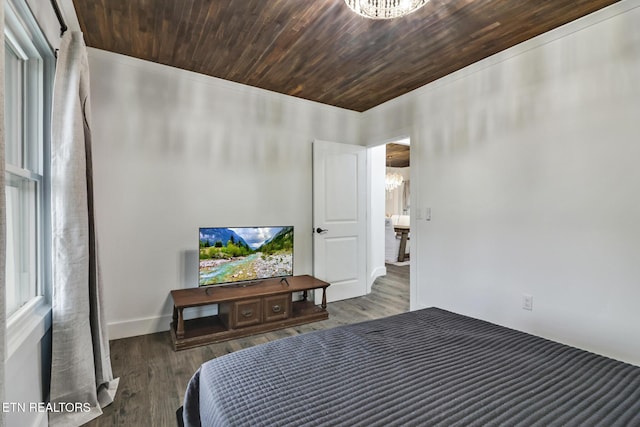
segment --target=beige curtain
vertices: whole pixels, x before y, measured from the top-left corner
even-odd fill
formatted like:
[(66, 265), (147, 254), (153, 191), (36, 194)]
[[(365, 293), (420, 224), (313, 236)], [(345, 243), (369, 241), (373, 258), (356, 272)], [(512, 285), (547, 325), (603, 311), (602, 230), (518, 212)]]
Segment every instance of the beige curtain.
[(103, 407), (113, 402), (118, 382), (112, 374), (106, 325), (102, 306), (101, 281), (97, 251), (96, 230), (93, 201), (89, 90), (89, 72), (86, 48), (81, 33), (68, 31), (62, 38), (57, 61), (53, 103), (51, 163), (52, 245), (52, 345), (51, 402), (82, 402), (91, 404), (90, 412), (49, 413), (50, 426), (78, 426), (100, 415)]
[(407, 215), (411, 214), (410, 213), (410, 182), (409, 180), (405, 180), (403, 184), (402, 205), (402, 214)]
[[(4, 110), (4, 60), (5, 56), (4, 49), (4, 0), (0, 0), (0, 359), (0, 402), (4, 402), (4, 386), (5, 382), (4, 378), (5, 344), (6, 323), (5, 302), (6, 289), (5, 278), (6, 233), (6, 226), (5, 173)], [(4, 414), (0, 410), (0, 427), (4, 426)]]

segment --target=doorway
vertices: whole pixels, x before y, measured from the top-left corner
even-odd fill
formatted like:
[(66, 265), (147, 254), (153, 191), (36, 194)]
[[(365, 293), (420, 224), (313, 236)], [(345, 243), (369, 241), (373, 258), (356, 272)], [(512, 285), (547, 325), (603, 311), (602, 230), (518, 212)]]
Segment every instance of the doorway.
[(369, 234), (372, 253), (370, 254), (372, 278), (370, 292), (396, 293), (398, 298), (410, 300), (410, 271), (412, 246), (416, 245), (411, 239), (411, 186), (410, 161), (411, 151), (409, 138), (398, 138), (385, 143), (369, 147), (370, 173), (370, 227)]

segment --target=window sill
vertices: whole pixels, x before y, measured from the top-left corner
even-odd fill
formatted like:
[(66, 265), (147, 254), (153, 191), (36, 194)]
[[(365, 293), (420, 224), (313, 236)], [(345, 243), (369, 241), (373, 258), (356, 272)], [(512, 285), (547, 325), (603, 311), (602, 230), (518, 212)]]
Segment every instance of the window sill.
[(44, 297), (40, 296), (34, 298), (22, 307), (8, 319), (6, 330), (6, 346), (5, 361), (9, 359), (12, 355), (25, 345), (36, 346), (51, 327), (51, 307), (46, 301)]

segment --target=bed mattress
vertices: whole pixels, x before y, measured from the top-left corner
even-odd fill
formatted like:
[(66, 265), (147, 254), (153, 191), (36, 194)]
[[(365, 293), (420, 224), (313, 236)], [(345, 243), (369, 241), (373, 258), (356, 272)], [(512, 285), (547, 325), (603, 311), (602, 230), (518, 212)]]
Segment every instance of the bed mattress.
[(524, 333), (436, 308), (431, 308), (380, 319), (286, 338), (229, 354), (204, 363), (190, 380), (184, 402), (184, 422), (188, 426), (394, 426), (640, 426), (640, 367), (628, 364)]

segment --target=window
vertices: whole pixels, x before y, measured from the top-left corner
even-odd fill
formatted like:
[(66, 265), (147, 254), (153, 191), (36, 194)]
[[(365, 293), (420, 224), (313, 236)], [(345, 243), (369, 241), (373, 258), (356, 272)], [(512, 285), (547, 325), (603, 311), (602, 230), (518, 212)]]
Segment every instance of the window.
[(49, 205), (47, 201), (49, 128), (52, 55), (43, 36), (22, 0), (16, 0), (5, 3), (5, 70), (4, 85), (5, 101), (4, 108), (6, 177), (5, 175), (7, 236), (6, 259), (6, 310), (8, 319), (31, 301), (44, 294), (48, 265), (44, 257), (49, 253), (45, 245)]

